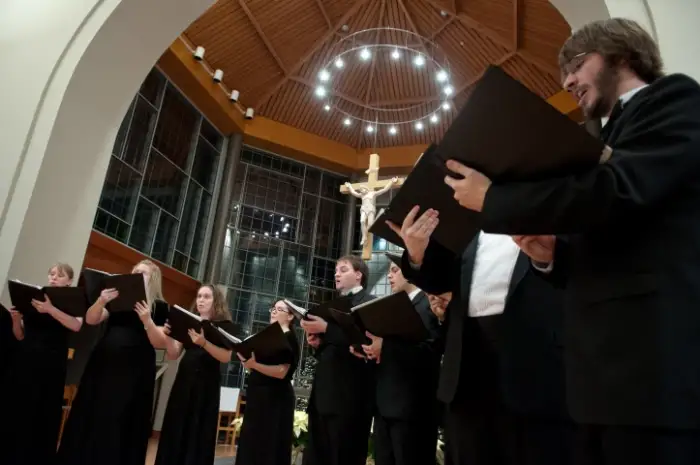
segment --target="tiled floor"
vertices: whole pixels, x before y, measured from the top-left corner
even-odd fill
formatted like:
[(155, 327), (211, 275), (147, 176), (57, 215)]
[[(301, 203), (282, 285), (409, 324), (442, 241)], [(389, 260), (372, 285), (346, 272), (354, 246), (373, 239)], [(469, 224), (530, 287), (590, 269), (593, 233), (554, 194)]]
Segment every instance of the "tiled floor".
[[(216, 460), (214, 465), (233, 465), (233, 460), (232, 453), (230, 447), (226, 447), (218, 446), (216, 452)], [(146, 461), (146, 465), (154, 465), (157, 450), (158, 440), (156, 439), (150, 439), (149, 444)]]

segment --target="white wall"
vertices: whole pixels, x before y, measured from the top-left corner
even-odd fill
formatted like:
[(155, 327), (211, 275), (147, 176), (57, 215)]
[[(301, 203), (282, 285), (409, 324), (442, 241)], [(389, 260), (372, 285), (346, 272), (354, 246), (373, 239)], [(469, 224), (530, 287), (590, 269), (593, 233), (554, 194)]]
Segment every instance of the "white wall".
[(170, 43), (211, 4), (213, 0), (0, 0), (0, 60), (3, 64), (3, 72), (0, 76), (0, 154), (3, 163), (0, 172), (0, 282), (4, 284), (8, 276), (38, 282), (46, 280), (46, 267), (56, 260), (67, 261), (77, 268), (82, 262), (116, 132), (128, 106), (144, 77)]

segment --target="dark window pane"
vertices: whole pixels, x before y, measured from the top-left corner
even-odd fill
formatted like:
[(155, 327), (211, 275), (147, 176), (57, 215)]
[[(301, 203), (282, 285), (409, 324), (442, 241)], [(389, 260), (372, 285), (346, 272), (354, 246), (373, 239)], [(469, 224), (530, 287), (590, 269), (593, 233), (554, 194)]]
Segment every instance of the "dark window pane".
[(330, 260), (319, 258), (314, 258), (313, 263), (312, 270), (311, 283), (313, 286), (331, 289), (335, 289), (335, 267), (336, 263), (335, 260)]
[(306, 167), (305, 177), (304, 182), (304, 192), (318, 195), (320, 187), (321, 177), (321, 171), (317, 169), (309, 167)]
[(170, 259), (177, 229), (177, 220), (173, 217), (164, 212), (161, 212), (156, 232), (151, 256), (157, 260), (167, 264), (171, 261)]
[(135, 98), (131, 103), (127, 111), (118, 131), (112, 153), (115, 157), (121, 158), (125, 146), (127, 133), (132, 120), (132, 118), (134, 107)]
[(149, 160), (145, 175), (145, 181), (141, 194), (179, 219), (180, 215), (181, 202), (184, 200), (184, 190), (187, 183), (186, 175), (174, 165), (157, 152), (152, 151)]
[(207, 231), (207, 227), (212, 199), (211, 194), (203, 191), (194, 234), (194, 239), (190, 255), (194, 260), (198, 262), (201, 260), (203, 248), (205, 240), (205, 235)]
[(200, 137), (198, 142), (191, 174), (194, 179), (198, 182), (206, 189), (211, 192), (213, 189), (213, 185), (216, 178), (218, 161), (219, 161), (219, 152), (214, 149), (210, 144)]
[(191, 276), (192, 277), (196, 277), (198, 276), (199, 268), (199, 263), (195, 262), (194, 260), (190, 260), (188, 266), (187, 270), (187, 274)]
[(201, 136), (209, 142), (218, 151), (220, 151), (222, 147), (224, 138), (206, 119), (203, 119), (201, 125), (200, 132)]
[(140, 172), (144, 172), (143, 171), (150, 146), (150, 140), (153, 128), (156, 121), (156, 110), (141, 97), (137, 97), (132, 120), (127, 136), (125, 150), (122, 157), (125, 162), (132, 166)]
[(244, 186), (244, 181), (247, 167), (248, 166), (240, 162), (236, 168), (235, 179), (233, 194), (232, 203), (238, 203), (240, 202)]
[(129, 231), (129, 225), (106, 212), (98, 208), (93, 227), (94, 229), (103, 233), (121, 242), (126, 242)]
[(183, 170), (188, 168), (188, 158), (191, 150), (193, 137), (199, 117), (196, 111), (175, 88), (169, 85), (166, 89), (164, 98), (155, 133), (154, 146), (163, 154)]
[(140, 199), (136, 211), (130, 239), (128, 245), (148, 255), (150, 254), (158, 222), (159, 208), (144, 199)]
[(279, 246), (270, 239), (253, 234), (241, 233), (238, 240), (239, 246), (234, 259), (230, 285), (237, 287), (273, 294), (277, 287), (277, 271), (279, 259)]
[(332, 300), (336, 295), (336, 291), (333, 289), (327, 289), (311, 286), (309, 292), (309, 308), (313, 308), (324, 302)]
[(174, 268), (186, 274), (187, 270), (188, 257), (177, 251), (174, 252), (172, 265)]
[(338, 258), (342, 249), (342, 232), (344, 224), (344, 215), (345, 205), (321, 198), (319, 208), (314, 251), (316, 255), (324, 257), (334, 258)]
[(290, 241), (294, 241), (296, 230), (296, 219), (275, 214), (269, 211), (261, 210), (247, 206), (243, 206), (240, 210), (240, 214), (239, 229), (261, 234), (266, 237), (277, 238)]
[(242, 203), (263, 210), (267, 210), (287, 216), (296, 216), (298, 212), (298, 206), (301, 195), (301, 180), (278, 174), (265, 170), (254, 167), (249, 167), (247, 177), (244, 199)]
[(138, 196), (138, 192), (141, 182), (141, 175), (115, 157), (111, 157), (99, 203), (99, 207), (124, 221), (129, 222), (131, 221)]
[(251, 299), (251, 292), (237, 289), (228, 289), (227, 296), (228, 307), (230, 312), (231, 312), (233, 321), (240, 326), (242, 333), (241, 335), (249, 335), (249, 329), (252, 322), (251, 314), (249, 311)]
[(194, 233), (197, 226), (197, 211), (200, 201), (202, 188), (194, 182), (190, 181), (187, 192), (186, 199), (182, 215), (181, 224), (177, 239), (176, 246), (177, 250), (189, 255), (194, 237)]
[(165, 80), (162, 74), (157, 69), (153, 68), (145, 79), (140, 88), (139, 93), (154, 106), (157, 106), (158, 102), (158, 97), (162, 88), (165, 83)]
[(300, 305), (304, 306), (308, 293), (310, 277), (310, 267), (311, 253), (310, 248), (292, 244), (285, 244), (282, 259), (278, 295), (284, 298), (300, 301)]
[(321, 197), (328, 199), (332, 199), (341, 202), (346, 201), (345, 195), (340, 193), (340, 188), (348, 179), (326, 172), (324, 172), (322, 177), (321, 190)]
[(304, 194), (302, 202), (302, 218), (298, 233), (298, 242), (307, 245), (312, 245), (314, 229), (314, 223), (318, 209), (319, 198), (315, 196)]

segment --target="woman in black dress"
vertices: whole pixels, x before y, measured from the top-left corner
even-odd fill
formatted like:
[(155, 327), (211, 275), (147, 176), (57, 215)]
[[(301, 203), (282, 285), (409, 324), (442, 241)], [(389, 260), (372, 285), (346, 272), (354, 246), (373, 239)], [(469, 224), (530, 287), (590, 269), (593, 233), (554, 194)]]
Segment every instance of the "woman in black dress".
[[(203, 334), (190, 329), (191, 344), (185, 344), (185, 352), (179, 364), (175, 381), (169, 397), (160, 438), (155, 465), (213, 465), (215, 457), (215, 446), (219, 408), (221, 379), (220, 364), (230, 362), (232, 351), (217, 346), (206, 340)], [(201, 286), (198, 290), (194, 312), (204, 319), (212, 321), (231, 320), (224, 296), (218, 288), (209, 284)], [(168, 358), (175, 360), (180, 356), (183, 350), (183, 344), (169, 337), (166, 344)], [(165, 332), (169, 333), (169, 327), (166, 323)]]
[[(13, 308), (9, 310), (13, 324), (12, 333), (19, 342), (7, 369), (7, 375), (3, 390), (9, 394), (6, 399), (0, 424), (0, 463), (4, 465), (37, 464), (52, 463), (55, 456), (61, 420), (68, 351), (68, 336), (71, 331), (78, 332), (82, 325), (82, 319), (67, 314), (53, 306), (49, 298), (45, 296), (45, 301), (33, 300), (32, 305), (38, 313), (23, 316)], [(75, 274), (68, 264), (58, 263), (48, 270), (48, 285), (58, 287), (71, 286)]]
[(246, 406), (236, 456), (236, 465), (289, 465), (291, 461), (291, 453), (293, 438), (293, 427), (295, 403), (295, 396), (291, 381), (299, 360), (299, 344), (292, 328), (294, 318), (284, 301), (279, 300), (271, 310), (270, 322), (279, 324), (285, 332), (292, 350), (270, 359), (256, 360), (254, 353), (247, 361), (238, 353), (239, 358), (247, 369), (251, 371), (246, 392)]
[(155, 300), (162, 300), (160, 269), (152, 261), (144, 260), (133, 268), (132, 273), (144, 274), (148, 301), (136, 304), (134, 312), (109, 314), (104, 306), (117, 297), (118, 293), (115, 289), (104, 289), (97, 300), (87, 312), (85, 320), (88, 324), (96, 325), (106, 320), (106, 330), (94, 348), (84, 372), (69, 416), (65, 426), (58, 453), (58, 464), (67, 465), (144, 465), (150, 433), (156, 369), (154, 347), (164, 348), (166, 338), (162, 327), (156, 326), (152, 319), (152, 308)]

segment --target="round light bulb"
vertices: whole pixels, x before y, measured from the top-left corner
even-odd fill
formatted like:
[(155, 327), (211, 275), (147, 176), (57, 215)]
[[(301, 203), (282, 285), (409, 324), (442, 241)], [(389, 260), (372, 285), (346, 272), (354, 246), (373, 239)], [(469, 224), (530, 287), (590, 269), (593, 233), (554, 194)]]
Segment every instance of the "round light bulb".
[(326, 111), (330, 111), (331, 109), (330, 105), (326, 104), (324, 107), (325, 112)]
[(391, 57), (395, 60), (401, 59), (400, 58), (401, 55), (398, 49), (394, 49), (394, 50), (391, 55)]
[(437, 81), (443, 83), (441, 82), (446, 82), (448, 78), (448, 75), (446, 71), (442, 70), (441, 70), (437, 73), (436, 77)]
[(315, 92), (316, 96), (321, 97), (325, 97), (326, 95), (326, 91), (325, 87), (321, 86), (318, 86), (315, 90)]
[(345, 118), (345, 121), (344, 119), (343, 123), (345, 126), (350, 126), (352, 123), (350, 119), (351, 118)]
[(424, 127), (423, 123), (419, 121), (420, 122), (416, 122), (415, 127), (416, 130), (421, 131), (422, 131)]
[(397, 133), (397, 128), (395, 126), (391, 126), (389, 129), (389, 133), (392, 135), (398, 134)]
[(344, 66), (344, 61), (341, 59), (343, 58), (337, 58), (334, 63), (335, 67), (339, 69), (343, 68)]
[(438, 115), (432, 114), (430, 118), (431, 123), (436, 124), (439, 120), (437, 116)]
[(318, 76), (321, 81), (324, 82), (328, 81), (330, 78), (330, 73), (326, 70), (325, 69), (320, 71)]
[(371, 53), (368, 48), (367, 49), (366, 47), (362, 49), (360, 53), (360, 58), (365, 61), (369, 59), (371, 57)]
[(367, 125), (366, 131), (369, 133), (373, 133), (374, 131), (374, 127), (370, 125), (368, 127)]
[(446, 111), (448, 111), (450, 109), (450, 105), (449, 102), (443, 102), (442, 105), (442, 109)]
[(449, 85), (447, 86), (445, 86), (443, 90), (444, 94), (449, 96), (450, 94), (451, 96), (454, 91), (454, 90), (451, 85), (450, 87)]
[(425, 57), (424, 59), (423, 55), (418, 55), (414, 58), (414, 62), (415, 66), (420, 67), (424, 66), (425, 64)]

